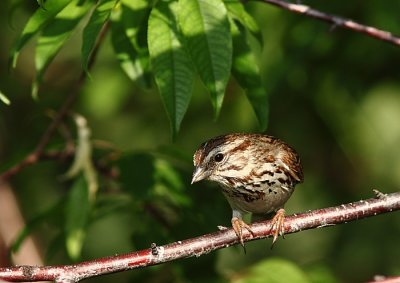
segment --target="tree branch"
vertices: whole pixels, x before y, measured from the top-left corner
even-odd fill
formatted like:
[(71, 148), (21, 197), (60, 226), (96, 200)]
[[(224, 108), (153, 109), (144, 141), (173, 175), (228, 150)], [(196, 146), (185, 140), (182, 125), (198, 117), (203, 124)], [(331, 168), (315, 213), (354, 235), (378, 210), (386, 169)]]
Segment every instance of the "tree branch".
[[(45, 149), (55, 132), (66, 116), (73, 105), (87, 77), (87, 73), (84, 71), (82, 71), (78, 80), (69, 94), (52, 122), (48, 127), (40, 139), (35, 149), (29, 154), (21, 161), (17, 164), (7, 170), (0, 175), (0, 181), (4, 181), (7, 180), (19, 172), (26, 167), (33, 164), (37, 163), (41, 159)], [(108, 22), (106, 22), (103, 27), (100, 33), (97, 41), (90, 56), (88, 64), (88, 70), (90, 70), (94, 64), (98, 51), (102, 43), (103, 42), (109, 26)]]
[[(5, 268), (0, 268), (0, 280), (13, 281), (30, 281), (53, 280), (57, 282), (76, 282), (88, 278), (101, 275), (146, 267), (176, 260), (181, 258), (196, 257), (233, 245), (238, 244), (238, 239), (232, 228), (201, 236), (157, 247), (155, 243), (148, 249), (130, 253), (92, 260), (73, 265), (49, 266), (21, 266)], [(400, 209), (400, 192), (386, 195), (375, 191), (377, 197), (334, 207), (326, 208), (286, 217), (284, 224), (284, 230), (286, 234), (294, 233), (309, 229), (326, 227), (394, 211)], [(273, 231), (270, 230), (270, 220), (252, 224), (251, 228), (254, 234), (245, 231), (244, 240), (248, 241), (270, 237)]]
[(333, 24), (334, 27), (339, 27), (347, 29), (360, 33), (366, 34), (366, 35), (392, 44), (400, 47), (400, 37), (395, 36), (391, 33), (386, 31), (375, 28), (375, 27), (363, 25), (354, 21), (325, 13), (311, 8), (305, 5), (288, 3), (284, 1), (280, 0), (260, 0), (260, 1), (271, 4), (294, 13), (302, 14), (306, 16), (310, 17)]
[(373, 281), (366, 282), (369, 283), (399, 283), (400, 281), (400, 276), (392, 277), (387, 277), (380, 275), (375, 275)]

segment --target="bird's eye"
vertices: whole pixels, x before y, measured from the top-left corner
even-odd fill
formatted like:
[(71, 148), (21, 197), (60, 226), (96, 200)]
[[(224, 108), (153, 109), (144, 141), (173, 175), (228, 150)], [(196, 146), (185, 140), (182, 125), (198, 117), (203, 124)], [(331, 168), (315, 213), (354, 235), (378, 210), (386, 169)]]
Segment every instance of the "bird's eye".
[(214, 158), (215, 162), (221, 162), (223, 160), (224, 156), (222, 153), (219, 153), (215, 155)]

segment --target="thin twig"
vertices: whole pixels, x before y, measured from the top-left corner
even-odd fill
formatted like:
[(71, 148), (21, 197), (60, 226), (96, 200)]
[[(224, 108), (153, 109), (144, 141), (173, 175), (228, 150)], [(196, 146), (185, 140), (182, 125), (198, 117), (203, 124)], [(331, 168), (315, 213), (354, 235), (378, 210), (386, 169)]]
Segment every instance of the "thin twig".
[[(158, 246), (154, 243), (147, 249), (123, 255), (119, 255), (88, 261), (73, 265), (51, 266), (20, 266), (4, 268), (0, 268), (0, 280), (13, 281), (30, 281), (53, 280), (57, 282), (77, 282), (84, 279), (96, 276), (151, 266), (173, 261), (178, 259), (204, 255), (213, 251), (231, 246), (239, 243), (237, 236), (231, 228), (194, 238), (176, 242), (162, 246)], [(381, 214), (391, 212), (400, 209), (400, 192), (398, 192), (365, 200), (333, 207), (316, 210), (286, 217), (284, 224), (284, 230), (286, 234), (299, 232), (303, 230), (327, 227)], [(273, 233), (270, 228), (270, 220), (256, 223), (251, 225), (252, 235), (246, 231), (243, 240), (248, 241), (270, 237)]]
[[(72, 107), (83, 85), (87, 78), (87, 73), (84, 71), (82, 71), (79, 78), (77, 82), (73, 87), (60, 109), (57, 113), (55, 117), (42, 136), (37, 145), (36, 148), (21, 161), (17, 164), (7, 170), (0, 175), (0, 180), (7, 180), (19, 172), (26, 167), (33, 164), (37, 163), (41, 159), (45, 149), (53, 135), (68, 113)], [(102, 43), (103, 42), (109, 26), (109, 22), (106, 22), (103, 27), (100, 33), (97, 41), (90, 56), (88, 64), (88, 71), (93, 67), (99, 49)]]
[(335, 27), (339, 27), (349, 29), (353, 31), (365, 34), (368, 36), (384, 41), (385, 41), (397, 46), (400, 46), (400, 37), (395, 36), (391, 33), (387, 31), (381, 30), (371, 26), (363, 25), (352, 20), (343, 18), (333, 15), (328, 14), (317, 10), (313, 9), (306, 5), (289, 3), (281, 0), (257, 0), (274, 5), (292, 12), (300, 14), (330, 23)]

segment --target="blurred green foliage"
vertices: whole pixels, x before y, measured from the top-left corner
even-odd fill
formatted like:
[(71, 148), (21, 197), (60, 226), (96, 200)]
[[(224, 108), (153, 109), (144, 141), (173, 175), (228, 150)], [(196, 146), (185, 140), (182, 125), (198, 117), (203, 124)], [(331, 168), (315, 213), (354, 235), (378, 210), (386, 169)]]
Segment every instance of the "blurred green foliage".
[[(85, 187), (81, 177), (71, 181), (60, 181), (61, 177), (71, 165), (72, 159), (43, 161), (18, 173), (11, 181), (28, 224), (25, 232), (34, 232), (49, 264), (63, 264), (72, 261), (65, 243), (71, 233), (82, 240), (79, 261), (146, 248), (154, 241), (159, 245), (215, 231), (217, 225), (230, 225), (230, 207), (214, 184), (202, 183), (190, 186), (191, 156), (201, 142), (216, 135), (231, 132), (253, 132), (258, 130), (258, 123), (249, 101), (240, 87), (242, 77), (230, 78), (219, 118), (214, 121), (208, 95), (198, 77), (194, 79), (192, 99), (173, 143), (170, 138), (170, 123), (157, 90), (149, 79), (149, 73), (134, 73), (135, 67), (147, 69), (144, 42), (133, 42), (139, 55), (135, 66), (126, 66), (129, 77), (120, 69), (121, 58), (114, 55), (124, 53), (116, 43), (120, 39), (109, 36), (101, 47), (100, 52), (73, 110), (85, 116), (92, 132), (93, 148), (92, 158), (109, 168), (116, 167), (120, 176), (112, 180), (99, 171), (99, 191), (93, 207), (84, 207), (80, 187)], [(301, 156), (305, 172), (305, 183), (298, 187), (286, 207), (289, 214), (371, 197), (373, 187), (385, 192), (397, 191), (400, 185), (400, 95), (399, 48), (354, 32), (331, 28), (323, 23), (260, 3), (250, 2), (245, 6), (261, 28), (263, 43), (261, 48), (256, 36), (249, 38), (266, 87), (270, 105), (268, 133), (280, 137), (295, 147)], [(340, 226), (288, 235), (270, 250), (270, 241), (249, 242), (246, 255), (236, 246), (201, 257), (93, 279), (97, 282), (115, 280), (123, 282), (351, 282), (367, 280), (376, 274), (391, 275), (400, 274), (398, 261), (400, 225), (398, 212)], [(28, 20), (37, 8), (37, 3), (7, 0), (0, 3), (0, 74), (0, 92), (11, 101), (10, 106), (0, 102), (0, 172), (16, 163), (32, 150), (50, 122), (48, 109), (57, 110), (70, 92), (81, 70), (81, 33), (75, 32), (50, 65), (44, 76), (37, 101), (31, 98), (31, 83), (37, 79), (34, 66), (35, 50), (32, 41), (21, 52), (15, 69), (9, 72), (7, 61), (12, 48)], [(306, 5), (400, 34), (399, 3), (353, 1), (349, 3), (310, 1)], [(61, 134), (52, 139), (49, 148), (56, 150), (63, 149), (65, 142)], [(71, 115), (65, 123), (75, 138), (76, 130)], [(77, 27), (82, 31), (85, 25), (81, 24)], [(144, 33), (138, 29), (132, 33)]]

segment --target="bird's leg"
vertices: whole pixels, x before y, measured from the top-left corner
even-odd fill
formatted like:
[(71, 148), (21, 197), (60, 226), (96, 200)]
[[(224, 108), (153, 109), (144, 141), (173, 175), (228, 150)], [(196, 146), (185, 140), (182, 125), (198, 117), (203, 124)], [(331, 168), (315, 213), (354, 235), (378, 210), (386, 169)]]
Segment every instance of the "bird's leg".
[(284, 235), (284, 228), (285, 210), (282, 208), (278, 210), (273, 218), (272, 217), (271, 224), (271, 231), (274, 230), (273, 237), (272, 245), (275, 243), (279, 235), (285, 236)]
[(243, 235), (243, 229), (244, 229), (248, 230), (252, 235), (253, 233), (253, 232), (248, 224), (245, 223), (242, 219), (242, 214), (236, 210), (233, 210), (233, 216), (231, 220), (232, 226), (237, 236), (238, 237), (243, 248), (245, 248), (244, 244)]

